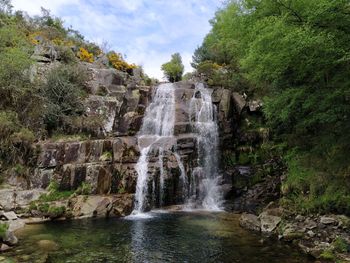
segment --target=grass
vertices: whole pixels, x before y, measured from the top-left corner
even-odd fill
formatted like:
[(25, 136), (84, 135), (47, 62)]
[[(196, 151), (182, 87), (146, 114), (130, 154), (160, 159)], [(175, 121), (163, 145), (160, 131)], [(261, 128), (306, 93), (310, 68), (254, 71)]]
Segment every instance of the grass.
[(52, 137), (51, 138), (52, 141), (57, 142), (61, 142), (78, 141), (84, 141), (89, 139), (89, 135), (88, 137), (87, 135), (82, 133), (80, 134), (69, 135), (65, 134), (58, 133), (54, 133)]

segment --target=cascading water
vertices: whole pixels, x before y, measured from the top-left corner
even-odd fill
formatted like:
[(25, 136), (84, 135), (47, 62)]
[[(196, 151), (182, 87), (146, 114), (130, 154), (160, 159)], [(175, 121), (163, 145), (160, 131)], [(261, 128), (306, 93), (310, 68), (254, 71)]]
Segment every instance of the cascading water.
[(198, 149), (198, 167), (195, 167), (190, 177), (189, 198), (187, 204), (188, 207), (198, 206), (198, 202), (202, 208), (210, 210), (220, 210), (222, 203), (222, 192), (219, 185), (221, 177), (218, 172), (218, 127), (216, 121), (216, 106), (212, 104), (211, 90), (204, 87), (203, 83), (197, 83), (194, 94), (190, 102), (190, 121), (197, 135)]
[[(140, 156), (135, 168), (138, 175), (137, 182), (133, 214), (140, 214), (149, 208), (152, 200), (154, 205), (158, 199), (158, 205), (162, 207), (164, 195), (165, 176), (169, 172), (164, 165), (163, 159), (166, 150), (170, 151), (175, 158), (181, 174), (179, 178), (181, 182), (178, 186), (181, 188), (182, 198), (188, 208), (202, 208), (210, 210), (219, 210), (221, 205), (222, 199), (219, 187), (219, 176), (217, 168), (218, 127), (217, 126), (214, 113), (216, 110), (211, 99), (211, 90), (207, 89), (201, 84), (197, 84), (195, 89), (193, 98), (189, 101), (190, 107), (190, 120), (192, 128), (198, 143), (198, 167), (194, 168), (191, 175), (187, 175), (180, 156), (176, 150), (176, 139), (174, 135), (175, 115), (175, 93), (176, 85), (168, 83), (159, 85), (157, 89), (152, 103), (147, 107), (141, 129), (138, 135), (138, 142), (140, 150)], [(158, 154), (159, 178), (150, 174), (149, 159), (153, 157), (153, 152)], [(152, 196), (153, 197), (149, 197), (149, 183), (152, 179)], [(155, 190), (157, 185), (159, 190), (158, 197)]]
[(172, 139), (174, 133), (175, 111), (175, 101), (174, 88), (172, 84), (161, 84), (157, 89), (152, 103), (147, 107), (141, 129), (138, 138), (138, 143), (141, 150), (141, 155), (135, 167), (138, 175), (137, 182), (133, 214), (141, 213), (146, 210), (147, 202), (146, 198), (148, 191), (148, 163), (149, 153), (158, 149), (159, 154), (160, 170), (160, 203), (162, 200), (162, 194), (164, 183), (163, 156), (163, 148), (162, 146)]

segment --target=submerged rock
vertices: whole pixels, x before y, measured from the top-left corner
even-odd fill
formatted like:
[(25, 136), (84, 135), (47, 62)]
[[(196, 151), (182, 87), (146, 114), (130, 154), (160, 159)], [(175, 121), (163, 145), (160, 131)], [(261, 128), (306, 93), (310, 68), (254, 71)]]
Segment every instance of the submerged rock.
[(256, 231), (260, 231), (261, 229), (261, 224), (259, 219), (256, 215), (250, 214), (242, 214), (239, 221), (240, 225), (241, 226), (246, 229)]
[(40, 249), (44, 250), (45, 251), (55, 251), (59, 249), (59, 248), (58, 244), (54, 241), (50, 240), (41, 240), (37, 242), (38, 245)]

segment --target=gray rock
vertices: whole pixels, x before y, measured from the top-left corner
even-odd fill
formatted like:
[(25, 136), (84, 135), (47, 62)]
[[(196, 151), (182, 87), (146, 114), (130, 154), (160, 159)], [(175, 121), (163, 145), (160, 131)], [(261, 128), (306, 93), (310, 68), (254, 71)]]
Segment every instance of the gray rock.
[(270, 215), (266, 212), (262, 212), (259, 216), (261, 224), (261, 231), (265, 233), (269, 233), (273, 232), (281, 221), (281, 217), (277, 216)]
[(17, 238), (12, 231), (7, 231), (5, 237), (3, 238), (3, 242), (7, 245), (12, 246), (16, 245), (18, 243), (18, 239)]
[(322, 216), (320, 219), (320, 223), (326, 225), (336, 225), (338, 224), (338, 220), (336, 218), (328, 216)]
[(307, 231), (307, 235), (312, 238), (316, 236), (316, 235), (312, 230), (308, 230), (310, 231)]
[(0, 249), (1, 252), (3, 252), (7, 251), (11, 249), (11, 247), (5, 244), (1, 244)]
[(248, 105), (250, 112), (254, 112), (258, 111), (262, 108), (263, 104), (262, 101), (258, 100), (252, 100), (254, 101), (250, 101), (249, 100)]
[(296, 220), (300, 222), (304, 221), (305, 219), (305, 217), (301, 215), (297, 215), (295, 219)]
[(236, 92), (233, 92), (232, 95), (233, 102), (236, 110), (238, 113), (239, 114), (240, 114), (246, 105), (246, 102), (243, 96)]
[(305, 228), (311, 230), (317, 227), (317, 223), (311, 219), (307, 218), (304, 222), (304, 224)]
[(16, 220), (18, 218), (15, 212), (11, 211), (7, 212), (2, 212), (1, 211), (0, 216), (6, 219), (7, 220)]
[(261, 225), (259, 219), (256, 215), (250, 214), (242, 214), (239, 221), (241, 227), (245, 228), (246, 229), (256, 231), (260, 231), (261, 227)]

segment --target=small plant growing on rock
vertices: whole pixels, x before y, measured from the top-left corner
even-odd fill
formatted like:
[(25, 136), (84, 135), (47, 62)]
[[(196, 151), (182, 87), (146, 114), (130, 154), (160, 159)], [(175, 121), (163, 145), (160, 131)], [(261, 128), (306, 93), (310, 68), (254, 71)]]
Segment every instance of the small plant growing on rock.
[(0, 223), (0, 238), (3, 239), (5, 238), (7, 231), (9, 227), (10, 226), (6, 223)]
[(88, 182), (83, 182), (81, 185), (75, 192), (77, 195), (89, 195), (91, 193), (92, 189), (92, 188), (91, 184), (87, 183)]

